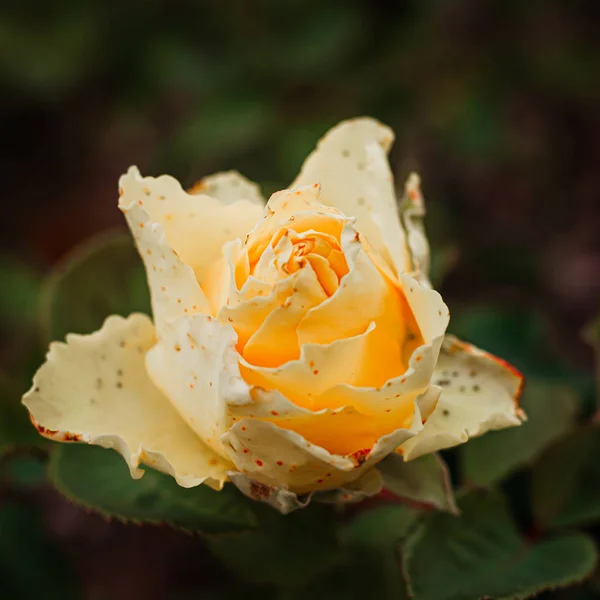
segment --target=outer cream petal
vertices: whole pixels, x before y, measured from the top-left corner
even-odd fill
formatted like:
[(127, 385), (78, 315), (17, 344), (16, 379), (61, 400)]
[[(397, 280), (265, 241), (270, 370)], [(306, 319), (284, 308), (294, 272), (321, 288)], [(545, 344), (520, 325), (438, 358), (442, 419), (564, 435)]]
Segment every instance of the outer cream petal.
[(66, 343), (52, 343), (45, 364), (35, 374), (33, 386), (22, 400), (31, 413), (32, 420), (42, 435), (58, 441), (77, 441), (115, 449), (123, 455), (134, 478), (142, 477), (144, 471), (138, 467), (142, 462), (170, 474), (185, 488), (205, 482), (215, 488), (220, 488), (231, 465), (202, 442), (178, 415), (167, 399), (152, 383), (146, 372), (144, 364), (145, 353), (155, 342), (154, 328), (149, 318), (140, 314), (133, 314), (129, 318), (109, 317), (99, 331), (85, 336), (70, 334)]
[(400, 211), (401, 223), (405, 231), (411, 264), (410, 269), (411, 274), (419, 281), (431, 287), (429, 280), (430, 260), (429, 246), (422, 221), (425, 215), (425, 206), (420, 187), (420, 179), (417, 174), (411, 173), (406, 181), (403, 195), (400, 202)]
[(317, 183), (322, 184), (322, 203), (335, 207), (348, 216), (357, 216), (357, 229), (366, 236), (371, 244), (394, 269), (397, 274), (410, 271), (411, 266), (404, 231), (401, 227), (392, 174), (386, 157), (395, 137), (390, 129), (370, 118), (359, 118), (340, 123), (326, 134), (320, 141), (316, 149), (306, 160), (292, 187)]
[(145, 265), (151, 296), (153, 313), (159, 335), (161, 335), (165, 324), (178, 318), (183, 315), (197, 313), (208, 314), (210, 310), (208, 300), (199, 285), (191, 267), (183, 263), (169, 245), (161, 226), (152, 222), (145, 210), (139, 204), (135, 204), (125, 210), (125, 216)]
[(136, 204), (143, 206), (152, 221), (159, 224), (163, 228), (170, 247), (177, 252), (182, 261), (192, 267), (201, 285), (208, 268), (221, 257), (223, 245), (228, 241), (238, 238), (243, 238), (262, 217), (264, 207), (256, 201), (238, 200), (227, 205), (210, 196), (187, 194), (173, 177), (164, 175), (157, 178), (149, 177), (142, 178), (137, 168), (133, 167), (120, 180), (120, 206), (125, 212)]
[(269, 486), (259, 482), (239, 472), (230, 472), (229, 476), (232, 482), (247, 496), (254, 500), (265, 502), (278, 510), (284, 515), (300, 508), (305, 508), (313, 498), (321, 502), (338, 504), (359, 502), (380, 492), (383, 486), (383, 480), (377, 468), (365, 472), (363, 476), (341, 488), (319, 492), (300, 495), (290, 491), (286, 486), (281, 485), (277, 487)]
[(160, 341), (148, 352), (146, 362), (149, 374), (154, 382), (170, 399), (173, 405), (191, 428), (217, 453), (226, 455), (220, 440), (231, 424), (232, 420), (228, 413), (227, 404), (250, 403), (249, 387), (240, 376), (238, 363), (239, 355), (235, 347), (237, 337), (232, 327), (221, 323), (212, 317), (199, 315), (191, 317), (183, 317), (172, 324), (165, 332)]
[(347, 456), (333, 454), (322, 448), (307, 441), (304, 437), (293, 431), (285, 430), (270, 422), (253, 419), (245, 419), (236, 423), (223, 437), (223, 442), (228, 451), (229, 456), (239, 470), (258, 482), (275, 487), (284, 486), (296, 494), (340, 488), (356, 480), (406, 440), (414, 436), (423, 427), (417, 407), (415, 421), (410, 429), (399, 429), (379, 439), (373, 448), (360, 451)]
[(246, 200), (263, 208), (266, 202), (257, 184), (249, 180), (236, 171), (228, 171), (226, 172), (221, 172), (205, 177), (196, 183), (189, 191), (190, 194), (198, 195), (200, 194), (209, 196), (218, 200), (222, 203), (228, 205), (241, 200)]
[(434, 384), (443, 388), (443, 392), (420, 434), (402, 445), (401, 450), (406, 460), (463, 443), (469, 439), (491, 430), (519, 425), (526, 417), (517, 405), (523, 381), (522, 374), (500, 359), (452, 336), (446, 336), (434, 376)]

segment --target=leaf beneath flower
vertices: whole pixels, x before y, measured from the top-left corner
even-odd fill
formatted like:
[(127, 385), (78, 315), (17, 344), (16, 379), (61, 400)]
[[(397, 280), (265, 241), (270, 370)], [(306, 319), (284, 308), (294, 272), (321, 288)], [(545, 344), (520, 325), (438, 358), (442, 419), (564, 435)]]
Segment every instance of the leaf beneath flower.
[(442, 458), (436, 454), (430, 454), (406, 463), (399, 454), (392, 454), (378, 465), (384, 480), (384, 489), (410, 503), (449, 512), (456, 514), (457, 510), (447, 467)]
[(460, 449), (461, 473), (464, 482), (480, 486), (487, 486), (501, 480), (515, 470), (531, 464), (545, 448), (569, 432), (574, 425), (579, 405), (579, 398), (571, 388), (559, 385), (552, 385), (544, 381), (528, 380), (522, 400), (522, 407), (529, 418), (521, 427), (491, 432), (481, 437), (471, 440)]
[(595, 424), (586, 428), (577, 430), (571, 435), (548, 450), (534, 467), (532, 477), (532, 502), (534, 516), (539, 527), (559, 527), (586, 524), (600, 520), (600, 443), (600, 428)]
[(597, 557), (593, 540), (582, 534), (567, 534), (543, 540), (531, 545), (521, 537), (507, 509), (504, 499), (497, 494), (475, 493), (463, 497), (459, 504), (462, 513), (459, 518), (440, 513), (433, 514), (409, 536), (403, 551), (403, 568), (408, 580), (410, 596), (416, 600), (472, 600), (476, 598), (494, 598), (504, 600), (520, 599), (534, 596), (542, 591), (579, 582), (589, 575), (595, 568)]
[(99, 447), (65, 444), (56, 448), (52, 454), (49, 465), (49, 476), (59, 491), (73, 502), (112, 517), (126, 521), (160, 523), (189, 530), (213, 533), (237, 531), (255, 527), (256, 519), (246, 500), (231, 486), (226, 486), (220, 493), (203, 485), (188, 489), (179, 486), (172, 477), (147, 468), (143, 478), (133, 481), (126, 465), (118, 454)]
[(145, 269), (129, 234), (111, 233), (99, 236), (77, 248), (53, 271), (43, 285), (41, 299), (41, 326), (47, 340), (62, 340), (70, 331), (82, 334), (91, 333), (99, 329), (108, 315), (115, 314), (125, 316), (135, 312), (150, 314), (150, 302)]

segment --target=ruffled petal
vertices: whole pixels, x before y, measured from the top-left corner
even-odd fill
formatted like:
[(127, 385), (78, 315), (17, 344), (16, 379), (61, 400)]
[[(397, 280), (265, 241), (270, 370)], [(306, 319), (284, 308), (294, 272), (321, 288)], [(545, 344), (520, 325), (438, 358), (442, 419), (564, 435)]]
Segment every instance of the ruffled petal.
[(323, 186), (321, 202), (336, 208), (346, 215), (357, 217), (357, 227), (368, 239), (375, 249), (393, 268), (396, 274), (410, 271), (411, 263), (405, 234), (400, 221), (392, 174), (386, 157), (394, 139), (393, 131), (371, 118), (361, 118), (342, 122), (327, 133), (320, 141), (316, 149), (305, 161), (299, 175), (291, 187), (319, 183)]
[(421, 433), (413, 439), (403, 444), (401, 450), (406, 460), (463, 443), (469, 439), (491, 430), (519, 425), (526, 417), (517, 404), (523, 382), (523, 376), (504, 361), (467, 343), (462, 342), (453, 336), (446, 336), (433, 379), (434, 386), (443, 390)]
[(159, 336), (160, 336), (166, 324), (184, 315), (196, 313), (207, 314), (211, 311), (207, 298), (198, 283), (191, 267), (183, 263), (169, 245), (161, 226), (153, 222), (141, 206), (134, 204), (125, 210), (125, 216), (134, 238), (139, 252), (145, 265), (152, 303), (153, 314)]
[(298, 325), (309, 310), (323, 302), (327, 297), (314, 272), (308, 265), (299, 271), (294, 283), (292, 293), (282, 304), (272, 310), (257, 330), (250, 338), (244, 348), (243, 353), (244, 358), (250, 363), (263, 366), (273, 367), (298, 358), (300, 353), (299, 338), (297, 331)]
[(429, 286), (431, 285), (429, 281), (430, 259), (429, 245), (425, 233), (423, 222), (425, 214), (425, 205), (420, 186), (420, 179), (417, 174), (411, 173), (406, 181), (403, 195), (400, 202), (400, 215), (402, 227), (404, 228), (411, 265), (409, 270), (412, 276), (419, 281)]
[(183, 421), (166, 398), (154, 385), (146, 373), (144, 362), (146, 352), (156, 342), (154, 328), (149, 318), (138, 313), (126, 318), (110, 316), (100, 330), (90, 335), (68, 335), (66, 343), (52, 343), (45, 364), (35, 374), (33, 386), (22, 399), (41, 435), (59, 441), (83, 442), (117, 450), (125, 459), (134, 478), (142, 477), (144, 471), (138, 467), (143, 463), (170, 474), (184, 487), (191, 487), (204, 482), (215, 488), (221, 488), (231, 464), (211, 450)]
[(335, 454), (306, 440), (303, 436), (294, 431), (285, 430), (274, 423), (250, 418), (239, 421), (223, 436), (223, 442), (231, 459), (239, 470), (253, 479), (266, 485), (275, 487), (282, 486), (297, 494), (340, 488), (356, 480), (401, 444), (415, 435), (423, 427), (417, 407), (416, 414), (412, 427), (399, 429), (379, 439), (372, 448), (366, 448), (345, 456)]
[(356, 480), (343, 487), (319, 492), (312, 492), (305, 494), (298, 494), (290, 491), (286, 486), (282, 485), (275, 487), (261, 483), (239, 472), (230, 472), (229, 477), (239, 490), (251, 499), (267, 503), (283, 514), (288, 514), (293, 511), (307, 506), (313, 498), (321, 502), (338, 504), (359, 502), (380, 492), (383, 486), (383, 480), (377, 468), (366, 472)]
[(205, 195), (218, 200), (223, 204), (227, 205), (232, 204), (240, 200), (246, 200), (263, 208), (266, 202), (262, 194), (258, 185), (246, 178), (236, 171), (228, 171), (226, 172), (221, 172), (205, 177), (194, 184), (189, 193), (195, 195)]
[(232, 420), (228, 412), (228, 404), (246, 403), (250, 402), (249, 387), (241, 377), (238, 364), (239, 355), (235, 347), (237, 337), (231, 326), (224, 324), (209, 316), (183, 317), (172, 324), (159, 341), (148, 353), (146, 361), (148, 372), (156, 386), (165, 393), (186, 423), (217, 453), (226, 455), (221, 442), (221, 437), (230, 427)]
[(159, 224), (164, 231), (169, 245), (178, 255), (182, 261), (192, 267), (201, 286), (209, 267), (221, 257), (223, 245), (227, 242), (238, 238), (242, 239), (262, 217), (263, 208), (261, 203), (244, 199), (226, 203), (207, 195), (187, 194), (173, 177), (164, 175), (157, 178), (141, 176), (135, 167), (131, 167), (127, 174), (120, 178), (120, 206), (125, 212), (136, 204), (142, 206), (153, 222)]

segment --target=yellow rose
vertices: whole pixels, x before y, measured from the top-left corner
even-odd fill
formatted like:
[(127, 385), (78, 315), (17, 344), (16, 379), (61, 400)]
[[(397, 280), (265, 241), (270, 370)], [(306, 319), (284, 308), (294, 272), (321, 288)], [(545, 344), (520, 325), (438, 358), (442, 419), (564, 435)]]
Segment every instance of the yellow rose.
[(463, 442), (486, 431), (519, 424), (522, 416), (516, 403), (522, 377), (501, 360), (445, 335), (450, 312), (427, 281), (428, 249), (420, 221), (424, 211), (417, 175), (409, 177), (399, 211), (387, 156), (394, 134), (376, 121), (364, 118), (342, 123), (327, 134), (306, 161), (292, 188), (274, 194), (265, 207), (258, 188), (234, 171), (205, 178), (187, 194), (172, 177), (142, 178), (134, 167), (120, 181), (120, 207), (125, 215), (147, 269), (155, 324), (147, 316), (109, 317), (100, 331), (88, 336), (69, 335), (65, 344), (53, 344), (24, 401), (41, 433), (56, 440), (84, 442), (114, 448), (124, 456), (134, 477), (142, 476), (141, 462), (173, 475), (185, 488), (203, 483), (219, 489), (230, 478), (247, 494), (266, 497), (284, 511), (309, 492), (342, 489), (347, 498), (378, 490), (375, 463), (396, 450), (407, 460)]

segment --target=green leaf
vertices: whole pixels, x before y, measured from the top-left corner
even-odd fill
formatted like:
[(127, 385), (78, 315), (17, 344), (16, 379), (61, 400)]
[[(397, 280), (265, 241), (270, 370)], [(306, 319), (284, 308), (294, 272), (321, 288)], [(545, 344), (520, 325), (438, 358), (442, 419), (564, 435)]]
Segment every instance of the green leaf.
[(406, 462), (398, 454), (392, 454), (379, 464), (378, 467), (384, 479), (384, 488), (395, 495), (419, 505), (424, 505), (428, 507), (453, 513), (457, 512), (448, 470), (446, 465), (442, 458), (436, 454), (425, 455), (415, 460)]
[(592, 346), (595, 352), (595, 359), (596, 363), (595, 367), (596, 375), (596, 408), (600, 415), (600, 315), (585, 327), (582, 333), (582, 337), (588, 344)]
[(558, 527), (584, 524), (600, 520), (600, 450), (600, 429), (597, 423), (574, 432), (574, 433), (548, 450), (534, 467), (532, 475), (532, 502), (534, 516), (539, 527)]
[(49, 600), (73, 600), (80, 597), (77, 591), (76, 580), (59, 548), (45, 533), (43, 524), (37, 514), (29, 507), (12, 503), (3, 504), (0, 510), (0, 596), (5, 599), (38, 600), (41, 596)]
[(400, 600), (407, 597), (405, 584), (399, 565), (399, 553), (400, 543), (416, 525), (419, 512), (406, 506), (396, 505), (385, 505), (358, 514), (354, 519), (341, 530), (340, 537), (344, 548), (350, 552), (357, 566), (356, 572), (364, 574), (365, 567), (373, 572), (367, 582), (369, 596), (381, 599)]
[(515, 470), (531, 464), (548, 446), (568, 433), (574, 426), (579, 405), (578, 395), (567, 386), (553, 385), (542, 381), (528, 380), (522, 400), (522, 406), (529, 420), (520, 427), (486, 433), (486, 435), (472, 440), (459, 449), (460, 462), (463, 482), (480, 486), (487, 486), (499, 481)]
[(336, 565), (340, 559), (340, 552), (335, 533), (335, 509), (329, 505), (312, 504), (307, 508), (283, 515), (267, 505), (255, 502), (254, 511), (259, 517), (259, 529), (255, 531), (208, 537), (208, 545), (213, 554), (242, 579), (258, 583), (268, 583), (289, 586), (303, 584)]
[(37, 301), (40, 285), (40, 277), (36, 272), (25, 264), (10, 257), (0, 255), (0, 279), (5, 290), (11, 291), (0, 296), (0, 318), (9, 323), (18, 323), (21, 329), (25, 326), (33, 324), (36, 317)]
[(128, 234), (110, 233), (101, 235), (74, 250), (51, 274), (43, 284), (41, 300), (41, 324), (47, 341), (65, 338), (66, 334), (72, 332), (83, 334), (91, 333), (99, 329), (107, 316), (114, 314), (126, 316), (133, 312), (142, 312), (150, 314), (150, 303), (145, 271), (132, 239)]
[(473, 600), (477, 598), (516, 599), (531, 597), (543, 591), (579, 582), (593, 572), (597, 558), (593, 541), (583, 534), (567, 534), (543, 540), (531, 545), (521, 537), (508, 511), (504, 500), (500, 495), (487, 493), (473, 493), (461, 499), (458, 504), (463, 514), (458, 518), (441, 513), (434, 513), (410, 535), (404, 547), (403, 566), (411, 595), (416, 600)]
[(0, 372), (0, 456), (13, 448), (21, 446), (33, 446), (42, 447), (47, 445), (47, 441), (38, 434), (36, 429), (32, 425), (27, 411), (20, 403), (22, 390), (17, 390), (13, 382), (4, 374)]
[(203, 485), (188, 489), (180, 487), (172, 477), (148, 468), (141, 479), (133, 480), (123, 459), (115, 452), (98, 447), (75, 444), (64, 444), (56, 447), (51, 456), (49, 466), (49, 477), (59, 491), (73, 502), (112, 517), (127, 521), (167, 524), (184, 529), (212, 533), (237, 531), (256, 526), (256, 520), (247, 500), (228, 484), (220, 493)]

